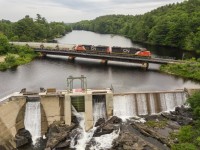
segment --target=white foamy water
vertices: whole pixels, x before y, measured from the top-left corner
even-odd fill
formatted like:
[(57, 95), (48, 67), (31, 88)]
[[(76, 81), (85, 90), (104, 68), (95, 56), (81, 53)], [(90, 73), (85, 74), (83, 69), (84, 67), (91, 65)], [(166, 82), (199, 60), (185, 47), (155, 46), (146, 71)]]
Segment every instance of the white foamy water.
[(41, 137), (41, 117), (40, 102), (35, 102), (35, 101), (33, 102), (28, 102), (26, 103), (25, 118), (24, 123), (26, 131), (27, 130), (31, 133), (33, 142), (34, 145), (36, 142), (37, 138)]
[[(112, 141), (116, 138), (118, 137), (119, 133), (118, 131), (114, 131), (110, 134), (102, 135), (102, 136), (93, 138), (93, 136), (95, 131), (98, 127), (94, 127), (90, 130), (86, 132), (85, 129), (85, 113), (83, 112), (77, 112), (73, 106), (72, 107), (72, 112), (78, 119), (80, 128), (76, 129), (80, 134), (81, 135), (77, 135), (78, 137), (77, 143), (75, 146), (75, 140), (76, 136), (71, 139), (70, 148), (74, 148), (77, 150), (85, 150), (87, 144), (91, 141), (92, 137), (93, 139), (96, 143), (96, 145), (94, 145), (89, 149), (94, 150), (98, 150), (110, 148), (112, 147)], [(95, 124), (98, 119), (101, 118), (105, 118), (106, 120), (106, 109), (105, 102), (101, 102), (103, 101), (94, 103), (94, 124)]]
[(133, 95), (125, 95), (121, 96), (114, 96), (113, 105), (114, 109), (113, 110), (113, 115), (116, 116), (117, 116), (123, 119), (124, 118), (133, 117), (131, 116), (136, 116), (136, 105), (135, 100)]
[(151, 112), (149, 113), (154, 114), (156, 113), (156, 109), (155, 106), (156, 108), (155, 104), (156, 106), (153, 94), (150, 94), (150, 99), (149, 97), (150, 105), (151, 111), (150, 109)]
[(94, 118), (93, 116), (94, 120), (94, 126), (96, 122), (97, 120), (98, 122), (98, 119), (102, 118), (107, 119), (106, 113), (106, 109), (105, 102), (95, 102), (93, 108), (93, 112)]
[(112, 133), (103, 135), (99, 137), (95, 137), (94, 139), (96, 143), (97, 144), (93, 146), (89, 149), (92, 150), (103, 150), (110, 149), (112, 147), (112, 143), (114, 139), (115, 139), (119, 136), (120, 130), (118, 131), (113, 131)]
[(70, 148), (74, 148), (78, 150), (85, 150), (87, 143), (91, 140), (95, 130), (96, 130), (96, 127), (94, 127), (90, 130), (87, 133), (85, 130), (85, 113), (83, 112), (77, 112), (75, 108), (72, 105), (72, 110), (73, 116), (74, 114), (77, 118), (78, 119), (80, 128), (76, 129), (80, 134), (77, 141), (77, 143), (75, 146), (75, 137), (74, 137), (71, 139)]
[(113, 114), (123, 119), (125, 119), (136, 116), (136, 115), (140, 115), (155, 114), (161, 112), (174, 110), (175, 107), (180, 106), (184, 104), (186, 100), (186, 96), (184, 92), (172, 92), (170, 93), (155, 93), (137, 94), (117, 95), (114, 96), (113, 105)]
[(138, 113), (139, 115), (143, 115), (148, 114), (147, 109), (147, 103), (145, 94), (137, 94), (136, 97), (138, 109)]

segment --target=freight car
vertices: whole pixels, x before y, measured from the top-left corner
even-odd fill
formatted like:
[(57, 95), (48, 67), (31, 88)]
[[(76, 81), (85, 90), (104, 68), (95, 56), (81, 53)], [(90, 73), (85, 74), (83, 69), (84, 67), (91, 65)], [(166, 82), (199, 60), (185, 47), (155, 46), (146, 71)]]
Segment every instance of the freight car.
[(91, 53), (112, 54), (116, 55), (133, 57), (133, 56), (150, 57), (151, 57), (151, 55), (150, 51), (149, 51), (145, 48), (126, 47), (117, 47), (113, 46), (113, 47), (106, 46), (102, 46), (86, 45), (77, 45), (74, 50), (79, 51), (85, 52), (85, 51), (89, 53), (89, 52)]
[(99, 46), (89, 45), (84, 45), (68, 44), (50, 43), (45, 43), (27, 42), (10, 42), (11, 44), (18, 45), (24, 45), (28, 46), (32, 48), (38, 49), (53, 50), (57, 50), (64, 51), (68, 50), (80, 52), (85, 53), (85, 52), (90, 53), (105, 54), (110, 55), (110, 54), (123, 56), (130, 57), (137, 57), (135, 56), (150, 58), (151, 56), (151, 52), (144, 48), (126, 47), (119, 47), (113, 46), (113, 47), (98, 45)]

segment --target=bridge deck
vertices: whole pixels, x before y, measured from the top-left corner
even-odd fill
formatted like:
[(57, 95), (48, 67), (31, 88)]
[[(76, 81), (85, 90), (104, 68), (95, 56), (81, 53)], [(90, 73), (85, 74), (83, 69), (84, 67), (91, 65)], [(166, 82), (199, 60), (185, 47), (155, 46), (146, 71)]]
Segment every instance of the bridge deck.
[(39, 49), (35, 49), (36, 52), (40, 52), (45, 54), (56, 55), (70, 56), (75, 57), (89, 58), (94, 59), (99, 59), (115, 61), (127, 62), (144, 63), (149, 63), (162, 64), (177, 63), (181, 63), (181, 61), (170, 59), (151, 58), (140, 57), (136, 56), (132, 57), (128, 56), (117, 55), (113, 54), (93, 53), (87, 52), (79, 52), (71, 50), (57, 50)]

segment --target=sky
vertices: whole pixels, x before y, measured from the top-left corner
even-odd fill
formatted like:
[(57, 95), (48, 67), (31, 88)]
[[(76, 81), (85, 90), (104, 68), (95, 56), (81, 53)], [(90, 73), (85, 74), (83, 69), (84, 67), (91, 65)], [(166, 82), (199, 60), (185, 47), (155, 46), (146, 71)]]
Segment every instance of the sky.
[(143, 14), (161, 6), (172, 3), (181, 2), (185, 0), (0, 0), (0, 19), (4, 19), (9, 20), (14, 22), (19, 20), (23, 18), (27, 15), (33, 18), (36, 18), (36, 14), (40, 14), (41, 16), (46, 18), (48, 22), (55, 21), (62, 21), (66, 23), (70, 23), (79, 21), (84, 20), (89, 20), (94, 19), (99, 16), (113, 14), (119, 14), (130, 15)]

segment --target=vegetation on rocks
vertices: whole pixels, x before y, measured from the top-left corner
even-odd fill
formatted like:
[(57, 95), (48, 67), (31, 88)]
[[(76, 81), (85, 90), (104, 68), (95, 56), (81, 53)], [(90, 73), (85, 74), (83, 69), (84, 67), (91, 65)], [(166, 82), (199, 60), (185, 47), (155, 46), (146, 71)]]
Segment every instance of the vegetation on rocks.
[(154, 127), (161, 128), (162, 128), (166, 126), (167, 124), (167, 120), (163, 120), (157, 121), (151, 120), (144, 123), (149, 127), (156, 128)]
[(172, 148), (174, 150), (198, 150), (200, 146), (200, 93), (198, 92), (196, 93), (194, 93), (187, 101), (190, 105), (192, 109), (194, 117), (194, 124), (190, 125), (184, 126), (180, 129), (178, 133), (177, 133), (172, 136), (178, 139), (178, 143), (173, 145)]
[(73, 29), (82, 30), (87, 30), (102, 33), (117, 34), (125, 36), (130, 38), (131, 40), (144, 43), (151, 43), (149, 44), (177, 47), (183, 49), (197, 51), (195, 52), (200, 52), (200, 0), (189, 0), (181, 3), (173, 4), (166, 5), (147, 13), (143, 15), (138, 15), (134, 16), (130, 15), (112, 15), (102, 16), (90, 21), (86, 20), (73, 24)]

